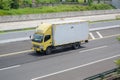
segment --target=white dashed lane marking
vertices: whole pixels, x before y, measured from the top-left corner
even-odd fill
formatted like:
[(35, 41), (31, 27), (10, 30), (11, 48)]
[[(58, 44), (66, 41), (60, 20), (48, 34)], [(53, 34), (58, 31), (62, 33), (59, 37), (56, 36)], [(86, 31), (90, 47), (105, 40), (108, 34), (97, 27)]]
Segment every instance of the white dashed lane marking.
[(103, 38), (103, 36), (99, 33), (101, 32), (96, 31), (96, 33), (100, 36), (98, 37)]
[(91, 32), (88, 34), (90, 35), (92, 39), (96, 39), (95, 38)]

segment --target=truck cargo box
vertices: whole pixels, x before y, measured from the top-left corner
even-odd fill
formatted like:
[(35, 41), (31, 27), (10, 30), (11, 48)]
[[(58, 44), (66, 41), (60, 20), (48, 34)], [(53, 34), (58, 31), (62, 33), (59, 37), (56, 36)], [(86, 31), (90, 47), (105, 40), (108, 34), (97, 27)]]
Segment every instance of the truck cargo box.
[(58, 23), (52, 25), (53, 33), (52, 31), (53, 37), (53, 45), (55, 46), (67, 44), (77, 42), (84, 40), (88, 40), (88, 36), (89, 32), (88, 22), (86, 21), (70, 21), (68, 22), (69, 21), (65, 22), (61, 23), (62, 22)]

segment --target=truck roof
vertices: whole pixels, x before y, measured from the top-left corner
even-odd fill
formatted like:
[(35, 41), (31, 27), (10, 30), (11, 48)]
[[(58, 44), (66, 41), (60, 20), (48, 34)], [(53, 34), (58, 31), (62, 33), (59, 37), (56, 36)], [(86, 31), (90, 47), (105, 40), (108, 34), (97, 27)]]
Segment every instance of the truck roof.
[(88, 22), (84, 20), (63, 20), (61, 21), (49, 22), (43, 22), (36, 28), (36, 32), (43, 33), (45, 33), (48, 29), (49, 28), (53, 25), (60, 24), (64, 24), (69, 23), (67, 24), (71, 23), (75, 23)]
[(49, 28), (50, 28), (52, 24), (44, 23), (41, 24), (41, 25), (36, 28), (36, 32), (45, 33), (48, 29)]

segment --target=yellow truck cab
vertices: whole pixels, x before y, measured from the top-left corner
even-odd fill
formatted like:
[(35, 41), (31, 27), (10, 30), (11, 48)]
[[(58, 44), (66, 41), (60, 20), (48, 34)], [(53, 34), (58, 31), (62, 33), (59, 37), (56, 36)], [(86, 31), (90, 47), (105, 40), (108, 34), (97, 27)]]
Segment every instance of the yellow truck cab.
[(46, 51), (47, 48), (51, 48), (49, 46), (53, 45), (52, 44), (52, 35), (51, 28), (52, 30), (51, 26), (53, 25), (45, 23), (44, 25), (44, 23), (42, 24), (36, 28), (36, 31), (34, 35), (33, 36), (32, 41), (33, 47), (31, 48), (37, 52), (37, 53), (42, 51)]
[(50, 54), (52, 50), (57, 48), (58, 47), (69, 45), (73, 47), (74, 49), (78, 49), (80, 46), (82, 41), (83, 42), (88, 42), (88, 37), (89, 31), (88, 22), (86, 21), (76, 21), (70, 20), (72, 21), (64, 21), (52, 23), (41, 23), (40, 26), (37, 27), (35, 33), (33, 34), (32, 41), (33, 46), (32, 49), (38, 53), (43, 52), (47, 53), (45, 54)]

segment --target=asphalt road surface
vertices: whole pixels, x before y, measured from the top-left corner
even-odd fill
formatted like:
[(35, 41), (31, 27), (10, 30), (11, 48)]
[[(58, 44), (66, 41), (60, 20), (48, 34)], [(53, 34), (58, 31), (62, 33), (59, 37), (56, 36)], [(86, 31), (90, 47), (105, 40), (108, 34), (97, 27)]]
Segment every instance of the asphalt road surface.
[[(32, 46), (30, 38), (29, 40), (20, 41), (7, 43), (3, 44), (0, 44), (0, 54), (5, 54), (10, 53), (23, 51), (28, 50), (30, 50)], [(89, 38), (89, 39), (93, 39), (91, 40), (102, 38), (113, 35), (119, 35), (120, 33), (120, 27), (116, 28), (113, 28), (101, 30), (94, 31), (90, 31)]]
[(83, 80), (84, 78), (100, 73), (114, 68), (117, 66), (114, 64), (114, 60), (118, 59), (120, 56), (120, 43), (116, 38), (116, 36), (120, 35), (120, 28), (110, 28), (112, 29), (99, 30), (95, 31), (91, 31), (90, 38), (91, 39), (88, 44), (83, 44), (81, 48), (76, 50), (71, 49), (73, 48), (68, 47), (61, 50), (54, 51), (51, 55), (35, 54), (35, 52), (31, 51), (30, 52), (31, 45), (32, 47), (31, 42), (30, 40), (14, 42), (2, 44), (0, 44), (0, 80)]

